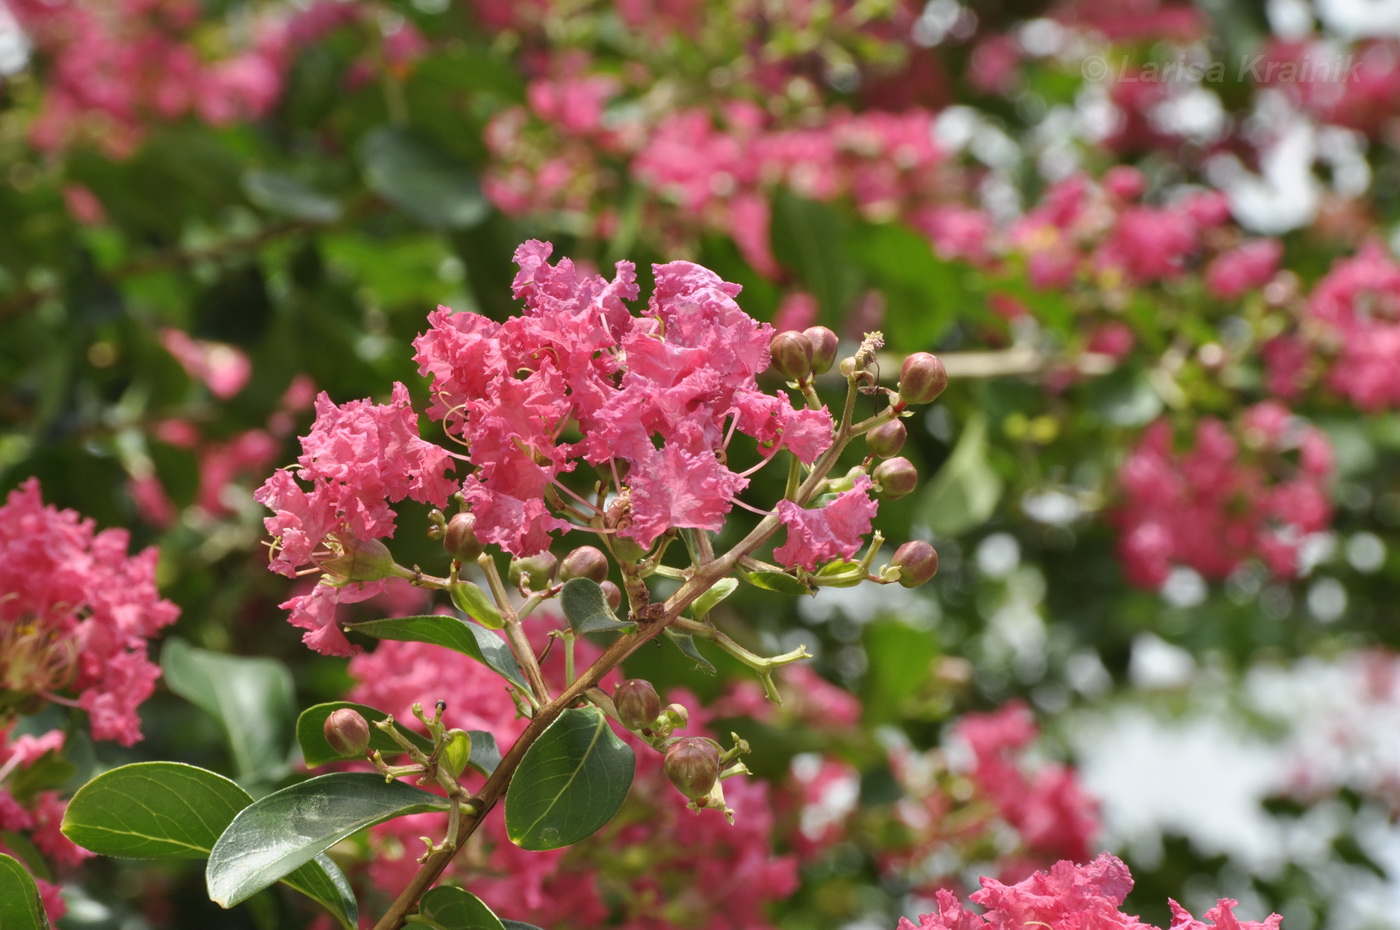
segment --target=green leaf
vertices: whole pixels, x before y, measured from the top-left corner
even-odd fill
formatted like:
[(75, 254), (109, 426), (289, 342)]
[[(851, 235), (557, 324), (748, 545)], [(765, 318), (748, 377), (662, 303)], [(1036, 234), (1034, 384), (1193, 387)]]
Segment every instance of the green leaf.
[(260, 171), (247, 171), (241, 179), (244, 191), (250, 201), (261, 208), (297, 219), (318, 223), (332, 223), (341, 217), (341, 206), (336, 200), (321, 193), (294, 176), (280, 172)]
[(525, 753), (506, 798), (506, 828), (510, 840), (526, 850), (544, 850), (568, 846), (591, 835), (613, 818), (626, 798), (634, 774), (635, 758), (631, 749), (611, 730), (603, 713), (596, 706), (566, 710)]
[(502, 923), (505, 930), (542, 930), (534, 925), (508, 919), (502, 919)]
[(504, 618), (482, 588), (472, 582), (458, 581), (451, 586), (450, 593), (454, 604), (473, 619), (490, 629), (501, 629), (505, 624)]
[(425, 919), (428, 926), (440, 930), (506, 930), (503, 924), (484, 902), (465, 890), (448, 886), (439, 886), (428, 891), (420, 900), (419, 917)]
[(987, 454), (987, 422), (982, 414), (974, 413), (966, 423), (956, 447), (918, 503), (917, 509), (921, 519), (940, 536), (956, 537), (983, 524), (994, 512), (1003, 492), (1004, 483), (990, 463)]
[(242, 782), (274, 782), (288, 773), (287, 757), (290, 740), (286, 722), (293, 714), (293, 683), (287, 667), (271, 659), (228, 656), (196, 648), (180, 638), (170, 638), (162, 650), (161, 663), (165, 681), (172, 691), (204, 710), (219, 723), (225, 734), (238, 778)]
[[(204, 858), (212, 851), (225, 828), (254, 800), (246, 791), (224, 776), (192, 766), (173, 762), (143, 762), (123, 766), (99, 775), (80, 789), (68, 804), (61, 830), (74, 843), (98, 854), (121, 858), (178, 860)], [(359, 912), (347, 880), (330, 859), (307, 863), (285, 877), (287, 884), (326, 906), (348, 928), (356, 926)]]
[(696, 667), (712, 675), (717, 673), (716, 667), (699, 652), (696, 646), (692, 635), (674, 630), (668, 627), (663, 631), (668, 639), (675, 644), (680, 651), (696, 663)]
[(561, 607), (575, 633), (582, 635), (588, 633), (629, 629), (632, 624), (619, 621), (607, 603), (605, 594), (597, 583), (588, 578), (574, 578), (564, 584), (560, 594)]
[(370, 189), (425, 225), (437, 229), (466, 229), (479, 223), (489, 214), (489, 207), (471, 171), (421, 137), (399, 128), (385, 126), (370, 132), (361, 143), (360, 152), (365, 180)]
[(738, 581), (733, 578), (723, 578), (697, 598), (691, 606), (691, 611), (696, 618), (703, 618), (715, 606), (735, 591), (738, 586)]
[(347, 624), (347, 629), (385, 640), (420, 642), (436, 645), (464, 654), (485, 665), (525, 691), (529, 688), (506, 641), (490, 631), (448, 615), (428, 615), (402, 618), (390, 618)]
[(1145, 425), (1155, 419), (1163, 409), (1162, 399), (1154, 388), (1145, 372), (1128, 368), (1121, 368), (1095, 381), (1089, 386), (1090, 398), (1090, 408), (1104, 421), (1115, 426), (1126, 427), (1137, 427)]
[(15, 859), (0, 853), (0, 927), (4, 930), (47, 930), (50, 926), (41, 903), (37, 886), (28, 871)]
[(448, 810), (447, 800), (401, 781), (388, 781), (375, 773), (334, 773), (310, 779), (257, 800), (240, 812), (215, 843), (205, 872), (210, 899), (227, 908), (242, 901), (309, 862), (337, 842), (359, 830), (407, 814)]
[(207, 855), (227, 825), (252, 799), (246, 791), (224, 776), (193, 766), (175, 762), (142, 762), (122, 766), (99, 775), (79, 789), (67, 806), (61, 831), (76, 844), (97, 854), (122, 858), (157, 859), (198, 859)]
[(779, 190), (772, 201), (771, 243), (773, 253), (778, 262), (793, 272), (820, 305), (822, 318), (828, 321), (842, 319), (862, 284), (860, 264), (848, 253), (847, 242), (852, 238), (850, 221), (842, 212), (830, 206), (796, 196), (784, 190)]
[(745, 572), (740, 569), (740, 577), (746, 582), (761, 589), (796, 596), (813, 594), (814, 590), (811, 586), (788, 574), (781, 572), (764, 570)]

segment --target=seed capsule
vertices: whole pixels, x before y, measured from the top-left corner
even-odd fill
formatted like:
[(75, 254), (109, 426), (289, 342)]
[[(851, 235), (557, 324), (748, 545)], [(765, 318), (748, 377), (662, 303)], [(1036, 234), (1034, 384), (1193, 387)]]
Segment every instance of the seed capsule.
[(907, 357), (902, 365), (899, 387), (899, 401), (904, 404), (924, 404), (930, 402), (940, 395), (947, 386), (948, 380), (945, 366), (936, 356), (925, 352), (918, 352)]
[(905, 542), (896, 551), (890, 564), (900, 569), (899, 583), (906, 588), (916, 587), (930, 580), (937, 572), (939, 560), (937, 552), (930, 543), (920, 540)]
[(632, 679), (620, 682), (614, 690), (613, 701), (621, 721), (629, 730), (641, 730), (650, 726), (660, 714), (662, 707), (660, 697), (652, 684), (646, 680)]
[(342, 757), (353, 757), (363, 754), (368, 747), (370, 740), (370, 732), (368, 722), (361, 714), (350, 708), (341, 708), (332, 712), (326, 719), (323, 725), (323, 732), (326, 740), (333, 750)]
[(906, 457), (895, 457), (880, 462), (872, 472), (872, 478), (878, 487), (881, 497), (885, 499), (896, 499), (911, 493), (917, 485), (918, 479), (917, 469)]
[(559, 564), (559, 559), (550, 552), (546, 551), (529, 557), (513, 559), (508, 567), (508, 577), (511, 584), (520, 587), (523, 578), (527, 580), (528, 588), (533, 591), (541, 591), (549, 585)]
[(568, 554), (560, 564), (559, 575), (561, 581), (567, 581), (576, 578), (586, 578), (601, 584), (608, 576), (609, 565), (607, 557), (600, 549), (592, 546), (581, 546)]
[(697, 801), (707, 797), (719, 777), (719, 753), (717, 747), (709, 740), (699, 737), (683, 737), (678, 739), (667, 748), (664, 764), (664, 768), (668, 778), (687, 798)]
[(868, 447), (874, 454), (881, 458), (888, 458), (897, 454), (906, 440), (907, 432), (905, 425), (899, 420), (892, 420), (869, 431), (865, 436)]

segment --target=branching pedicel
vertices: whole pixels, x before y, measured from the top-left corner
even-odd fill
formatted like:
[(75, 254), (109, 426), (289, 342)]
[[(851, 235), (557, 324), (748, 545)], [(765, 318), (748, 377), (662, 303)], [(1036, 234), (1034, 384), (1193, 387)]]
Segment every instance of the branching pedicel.
[[(503, 630), (519, 675), (505, 675), (529, 724), (481, 788), (468, 798), (442, 759), (454, 738), (437, 717), (421, 716), (435, 744), (429, 756), (401, 739), (390, 722), (379, 728), (402, 743), (413, 762), (400, 767), (373, 760), (386, 778), (413, 774), (442, 786), (453, 803), (446, 837), (430, 846), (419, 873), (377, 925), (396, 928), (502, 795), (538, 738), (583, 700), (602, 710), (666, 755), (666, 773), (695, 806), (725, 811), (721, 779), (743, 773), (741, 740), (728, 750), (708, 739), (671, 735), (687, 723), (683, 706), (665, 707), (649, 682), (628, 681), (610, 698), (595, 686), (644, 643), (665, 635), (698, 659), (693, 640), (705, 639), (755, 670), (771, 700), (779, 701), (772, 671), (807, 656), (802, 647), (779, 656), (757, 656), (710, 623), (706, 614), (742, 581), (793, 594), (866, 582), (919, 584), (936, 572), (938, 556), (926, 542), (907, 542), (878, 570), (872, 569), (883, 539), (871, 531), (877, 495), (894, 498), (912, 490), (918, 474), (898, 453), (909, 406), (931, 402), (948, 383), (942, 364), (926, 352), (908, 357), (896, 392), (879, 386), (871, 368), (883, 338), (872, 332), (839, 367), (848, 389), (837, 417), (819, 400), (814, 381), (837, 361), (837, 338), (823, 327), (780, 333), (746, 315), (734, 300), (740, 288), (687, 261), (655, 266), (655, 289), (644, 312), (634, 317), (625, 304), (639, 294), (632, 264), (619, 261), (613, 281), (581, 273), (568, 259), (549, 264), (550, 245), (532, 240), (518, 248), (514, 292), (525, 311), (504, 323), (439, 307), (415, 344), (420, 371), (432, 379), (430, 415), (461, 448), (449, 451), (421, 439), (405, 386), (395, 385), (390, 405), (317, 399), (317, 418), (295, 469), (279, 470), (256, 494), (271, 509), (272, 569), (286, 575), (321, 572), (321, 584), (284, 605), (312, 648), (336, 656), (356, 653), (335, 617), (336, 604), (370, 598), (392, 577), (448, 593), (479, 626), (477, 643), (500, 643), (488, 630)], [(391, 504), (407, 498), (435, 505), (430, 535), (442, 540), (451, 562), (441, 577), (399, 564), (381, 541), (396, 530)], [(551, 692), (521, 621), (556, 598), (570, 624), (560, 632), (569, 683), (560, 693)], [(740, 501), (752, 475), (762, 467), (786, 467), (785, 494), (776, 502)], [(714, 540), (736, 505), (763, 515), (748, 534), (721, 553)], [(605, 630), (620, 634), (599, 658), (581, 671), (572, 662), (575, 637)], [(547, 551), (556, 533), (591, 532), (599, 545), (577, 548), (560, 563)], [(869, 454), (848, 472), (834, 471), (849, 442), (870, 433)], [(327, 721), (327, 740), (363, 750), (358, 722), (342, 720), (344, 734)], [(786, 390), (764, 392), (755, 378), (771, 365), (786, 379)], [(855, 414), (861, 395), (888, 395), (884, 408), (862, 419)], [(763, 557), (765, 546), (785, 527), (787, 539)], [(513, 557), (503, 579), (497, 551)], [(734, 441), (738, 433), (753, 439), (752, 452)], [(470, 465), (460, 483), (448, 475)], [(454, 617), (429, 622), (461, 626)]]

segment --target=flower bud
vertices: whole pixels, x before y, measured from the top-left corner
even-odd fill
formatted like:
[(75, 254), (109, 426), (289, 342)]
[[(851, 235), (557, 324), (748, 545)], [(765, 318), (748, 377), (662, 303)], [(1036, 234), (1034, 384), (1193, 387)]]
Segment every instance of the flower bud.
[(342, 757), (353, 757), (363, 754), (369, 746), (370, 734), (368, 722), (360, 713), (350, 708), (341, 708), (332, 712), (326, 719), (323, 725), (324, 737), (333, 750)]
[(934, 355), (924, 352), (918, 352), (907, 357), (902, 365), (899, 387), (899, 401), (903, 404), (922, 404), (929, 403), (941, 394), (947, 385), (948, 379), (944, 364)]
[(782, 376), (790, 381), (796, 381), (809, 375), (812, 369), (813, 357), (813, 344), (803, 333), (795, 331), (784, 331), (776, 334), (773, 338), (770, 345), (772, 365)]
[(508, 577), (511, 584), (520, 587), (523, 579), (531, 591), (543, 591), (549, 584), (558, 566), (558, 558), (549, 552), (545, 551), (529, 557), (512, 559), (508, 569)]
[(895, 552), (891, 564), (900, 569), (899, 583), (906, 588), (916, 587), (930, 580), (937, 572), (939, 560), (937, 552), (930, 543), (920, 540), (905, 542)]
[(439, 761), (454, 778), (459, 778), (469, 762), (472, 745), (470, 734), (463, 730), (455, 728), (446, 733), (444, 746)]
[(667, 777), (687, 798), (696, 801), (706, 798), (718, 779), (720, 770), (719, 751), (712, 741), (700, 737), (683, 737), (674, 741), (666, 750), (664, 766)]
[(914, 490), (918, 481), (917, 469), (906, 457), (895, 457), (880, 462), (872, 472), (872, 477), (883, 499), (895, 499), (905, 496)]
[(615, 611), (622, 605), (622, 591), (614, 582), (605, 580), (599, 583), (607, 603), (611, 610)]
[(582, 546), (569, 553), (560, 564), (559, 577), (562, 582), (577, 578), (587, 578), (600, 584), (607, 579), (609, 568), (607, 556), (598, 548), (591, 546)]
[(653, 685), (649, 681), (638, 679), (629, 679), (618, 684), (613, 695), (614, 704), (621, 722), (630, 730), (642, 730), (649, 727), (661, 713), (661, 700)]
[(839, 340), (836, 334), (830, 329), (824, 326), (813, 326), (803, 331), (803, 335), (807, 337), (813, 351), (811, 366), (812, 374), (823, 374), (830, 370), (836, 359), (839, 345)]
[(448, 522), (443, 537), (443, 545), (448, 554), (455, 560), (463, 562), (475, 562), (484, 551), (484, 546), (475, 533), (476, 518), (473, 514), (462, 512), (453, 516)]
[(377, 539), (361, 540), (349, 535), (327, 537), (327, 543), (335, 554), (316, 559), (317, 565), (324, 572), (340, 580), (352, 582), (379, 580), (393, 576), (397, 566), (387, 547)]
[(904, 444), (907, 434), (906, 426), (899, 420), (892, 420), (870, 430), (865, 435), (867, 444), (872, 453), (881, 458), (888, 458), (897, 454)]

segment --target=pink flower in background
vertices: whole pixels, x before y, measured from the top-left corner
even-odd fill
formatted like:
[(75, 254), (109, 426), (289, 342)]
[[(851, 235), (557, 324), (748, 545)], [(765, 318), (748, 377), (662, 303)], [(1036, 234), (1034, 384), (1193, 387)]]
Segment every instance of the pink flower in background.
[(213, 395), (220, 399), (227, 399), (237, 394), (246, 384), (251, 374), (251, 364), (245, 353), (230, 344), (194, 339), (182, 330), (171, 327), (162, 328), (159, 335), (162, 345), (175, 357), (190, 377), (205, 384)]
[(1364, 410), (1373, 411), (1400, 405), (1400, 332), (1400, 267), (1380, 243), (1372, 241), (1365, 245), (1355, 257), (1339, 260), (1315, 287), (1306, 307), (1309, 319), (1321, 325), (1324, 336), (1337, 345), (1335, 357), (1327, 372), (1325, 383)]
[(1213, 296), (1223, 300), (1233, 300), (1268, 282), (1278, 269), (1283, 253), (1283, 243), (1276, 239), (1261, 239), (1248, 242), (1222, 253), (1213, 260), (1206, 270), (1206, 287)]
[[(1276, 401), (1250, 407), (1234, 430), (1212, 417), (1198, 422), (1193, 447), (1181, 453), (1172, 448), (1171, 426), (1164, 420), (1151, 425), (1119, 471), (1124, 500), (1113, 517), (1122, 534), (1118, 548), (1130, 583), (1143, 587), (1159, 587), (1176, 564), (1190, 567), (1208, 579), (1223, 579), (1249, 557), (1261, 559), (1274, 576), (1290, 577), (1297, 573), (1297, 553), (1305, 537), (1328, 526), (1332, 511), (1325, 487), (1333, 465), (1326, 436), (1297, 418)], [(1284, 456), (1297, 452), (1297, 465), (1289, 463)]]
[(37, 480), (31, 479), (9, 494), (0, 510), (0, 589), (7, 595), (0, 599), (0, 684), (0, 706), (13, 705), (31, 696), (79, 706), (88, 712), (93, 736), (130, 745), (141, 738), (137, 707), (152, 693), (159, 670), (147, 657), (147, 639), (176, 619), (178, 608), (158, 596), (155, 583), (156, 551), (151, 548), (133, 556), (128, 553), (128, 533), (115, 529), (101, 531), (74, 512), (43, 505)]
[[(939, 911), (921, 916), (918, 924), (902, 918), (896, 930), (1018, 930), (1028, 927), (1056, 930), (1157, 930), (1119, 909), (1134, 885), (1126, 864), (1105, 852), (1083, 866), (1064, 860), (1011, 886), (989, 878), (982, 878), (982, 889), (970, 897), (985, 910), (980, 915), (964, 908), (953, 894), (941, 890), (937, 895)], [(1222, 899), (1204, 915), (1215, 927), (1196, 920), (1175, 902), (1170, 902), (1173, 915), (1172, 930), (1279, 930), (1281, 918), (1277, 913), (1262, 921), (1241, 921), (1233, 915), (1234, 900)]]

